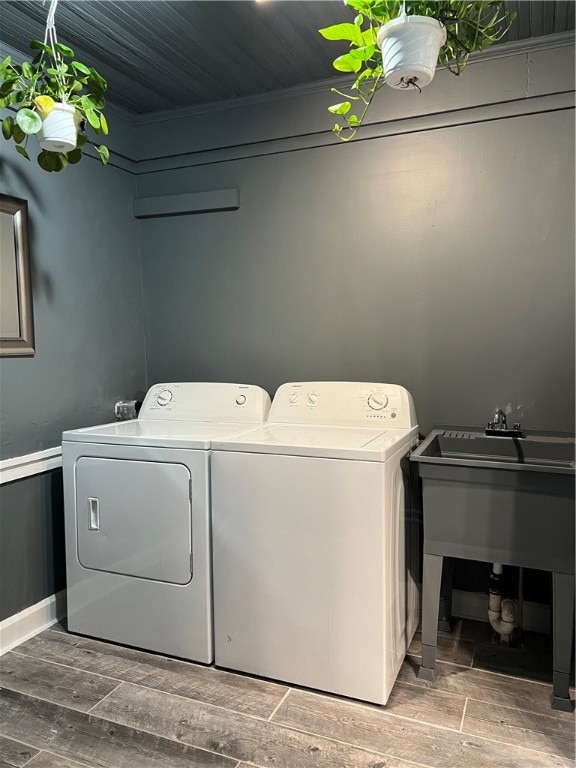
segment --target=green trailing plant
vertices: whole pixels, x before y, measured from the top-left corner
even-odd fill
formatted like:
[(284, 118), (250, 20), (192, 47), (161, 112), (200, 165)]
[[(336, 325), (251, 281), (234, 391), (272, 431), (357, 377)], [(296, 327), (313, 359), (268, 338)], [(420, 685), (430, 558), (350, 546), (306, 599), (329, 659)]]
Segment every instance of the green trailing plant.
[(42, 126), (42, 121), (53, 109), (56, 102), (65, 103), (74, 107), (77, 132), (77, 147), (69, 152), (57, 152), (41, 149), (37, 157), (38, 163), (43, 170), (50, 172), (63, 170), (67, 165), (79, 162), (87, 142), (94, 145), (104, 166), (109, 161), (109, 151), (106, 146), (94, 144), (87, 134), (89, 127), (98, 135), (108, 135), (108, 126), (103, 110), (105, 102), (104, 95), (107, 85), (103, 77), (94, 69), (76, 60), (74, 51), (67, 46), (57, 42), (52, 45), (34, 39), (29, 47), (39, 53), (31, 60), (16, 65), (9, 55), (0, 65), (0, 107), (16, 109), (16, 117), (7, 116), (2, 119), (2, 134), (5, 140), (14, 141), (17, 153), (30, 160), (28, 143), (29, 137), (39, 132)]
[(503, 9), (504, 2), (465, 2), (461, 0), (445, 0), (422, 2), (402, 2), (398, 0), (344, 0), (345, 4), (358, 13), (352, 22), (333, 25), (318, 31), (327, 40), (348, 42), (349, 50), (336, 58), (332, 64), (338, 72), (355, 74), (356, 78), (347, 92), (334, 88), (330, 90), (346, 99), (329, 107), (327, 111), (342, 118), (343, 124), (336, 123), (332, 129), (341, 140), (347, 141), (353, 138), (362, 124), (376, 93), (386, 82), (382, 64), (382, 53), (377, 43), (377, 35), (380, 28), (388, 22), (398, 17), (404, 8), (407, 14), (425, 16), (436, 19), (446, 28), (446, 41), (440, 50), (438, 62), (458, 77), (465, 67), (471, 53), (482, 50), (497, 42), (506, 34), (516, 14)]

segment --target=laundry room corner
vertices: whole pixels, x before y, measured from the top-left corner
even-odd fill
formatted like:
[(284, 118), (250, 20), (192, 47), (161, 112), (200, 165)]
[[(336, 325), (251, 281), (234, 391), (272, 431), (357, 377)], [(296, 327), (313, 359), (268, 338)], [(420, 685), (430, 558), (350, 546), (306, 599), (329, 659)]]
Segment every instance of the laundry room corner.
[(576, 755), (574, 652), (576, 570), (574, 496), (576, 469), (576, 1), (565, 0), (0, 0), (0, 765), (27, 768), (377, 768), (573, 768)]

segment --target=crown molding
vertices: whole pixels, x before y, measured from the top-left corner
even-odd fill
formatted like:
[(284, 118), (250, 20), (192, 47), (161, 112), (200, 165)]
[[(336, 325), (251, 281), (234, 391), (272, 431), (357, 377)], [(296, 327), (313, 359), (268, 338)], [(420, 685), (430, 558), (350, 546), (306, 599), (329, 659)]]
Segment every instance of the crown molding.
[[(241, 109), (278, 100), (325, 93), (333, 87), (346, 88), (347, 79), (340, 76), (329, 78), (292, 87), (249, 96), (241, 97), (163, 111), (143, 114), (136, 114), (134, 118), (135, 126), (138, 126), (184, 118), (233, 109)], [(575, 32), (566, 32), (500, 44), (481, 52), (470, 55), (468, 66), (486, 61), (520, 55), (526, 55), (534, 52), (575, 45)]]
[[(354, 143), (400, 135), (436, 130), (557, 111), (575, 110), (575, 96), (574, 91), (518, 99), (514, 100), (404, 118), (365, 124), (362, 135), (355, 138)], [(338, 140), (330, 130), (268, 140), (234, 146), (199, 151), (137, 161), (137, 176), (164, 171), (170, 171), (229, 162), (291, 152), (331, 147), (345, 152), (348, 145)]]

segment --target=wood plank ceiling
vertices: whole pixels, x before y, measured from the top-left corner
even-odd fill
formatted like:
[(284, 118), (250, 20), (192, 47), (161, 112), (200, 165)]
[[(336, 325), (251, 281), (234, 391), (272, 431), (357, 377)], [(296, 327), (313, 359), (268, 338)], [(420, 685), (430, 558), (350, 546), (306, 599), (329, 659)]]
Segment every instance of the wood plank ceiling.
[[(79, 58), (97, 68), (109, 82), (108, 100), (138, 114), (214, 102), (239, 96), (253, 95), (332, 77), (336, 74), (330, 63), (338, 53), (335, 45), (323, 40), (317, 32), (318, 28), (351, 19), (351, 11), (338, 0), (277, 0), (270, 2), (242, 0), (59, 0), (56, 16), (58, 39), (75, 49)], [(519, 1), (505, 3), (519, 14), (507, 37), (509, 41), (575, 30), (575, 3), (571, 0)], [(49, 2), (40, 0), (2, 0), (0, 4), (0, 41), (26, 53), (30, 39), (43, 37)]]

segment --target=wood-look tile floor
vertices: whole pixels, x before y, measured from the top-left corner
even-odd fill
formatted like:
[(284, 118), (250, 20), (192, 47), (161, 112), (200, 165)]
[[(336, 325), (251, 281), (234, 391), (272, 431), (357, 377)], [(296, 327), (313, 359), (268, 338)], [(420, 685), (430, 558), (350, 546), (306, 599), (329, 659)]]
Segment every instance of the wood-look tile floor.
[(512, 649), (492, 644), (488, 624), (460, 620), (452, 633), (439, 636), (439, 679), (434, 686), (416, 679), (420, 641), (417, 634), (386, 706), (376, 706), (228, 672), (69, 634), (58, 627), (45, 631), (0, 658), (0, 768), (78, 768), (85, 765), (112, 768), (249, 768), (415, 768), (545, 768), (574, 766), (574, 715), (550, 710), (551, 653), (547, 636), (527, 635), (525, 648)]

